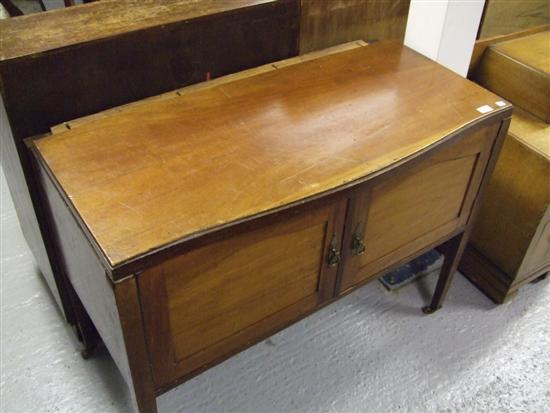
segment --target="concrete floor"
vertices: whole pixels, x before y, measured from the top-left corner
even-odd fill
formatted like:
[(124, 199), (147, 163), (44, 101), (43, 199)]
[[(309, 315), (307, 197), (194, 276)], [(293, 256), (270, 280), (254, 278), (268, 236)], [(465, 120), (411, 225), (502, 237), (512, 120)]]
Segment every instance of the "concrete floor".
[[(193, 412), (475, 412), (550, 412), (550, 285), (548, 281), (525, 287), (511, 303), (497, 307), (458, 274), (444, 308), (434, 315), (424, 316), (420, 310), (434, 284), (435, 276), (430, 276), (390, 294), (375, 282), (158, 398), (159, 413)], [(88, 361), (81, 359), (71, 333), (63, 322), (34, 264), (21, 232), (3, 174), (1, 172), (1, 412), (128, 412), (129, 408), (126, 388), (110, 357), (104, 349)]]

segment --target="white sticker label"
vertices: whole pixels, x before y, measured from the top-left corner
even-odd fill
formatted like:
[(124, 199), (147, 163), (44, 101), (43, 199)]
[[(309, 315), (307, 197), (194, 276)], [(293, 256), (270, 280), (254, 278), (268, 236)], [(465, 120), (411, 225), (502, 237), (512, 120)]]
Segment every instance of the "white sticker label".
[(507, 106), (505, 105), (507, 104), (503, 101), (496, 101), (495, 104), (499, 107)]
[(492, 111), (494, 109), (490, 106), (488, 105), (484, 105), (482, 106), (477, 108), (476, 110), (481, 113), (484, 114)]

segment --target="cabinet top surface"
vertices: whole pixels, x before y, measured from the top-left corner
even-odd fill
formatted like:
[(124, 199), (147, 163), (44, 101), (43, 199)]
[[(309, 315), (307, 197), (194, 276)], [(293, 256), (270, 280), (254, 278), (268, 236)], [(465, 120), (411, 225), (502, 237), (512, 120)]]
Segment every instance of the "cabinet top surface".
[(545, 74), (550, 75), (550, 30), (496, 44), (492, 46), (495, 50), (512, 58)]
[[(98, 117), (71, 130), (35, 141), (40, 161), (45, 164), (109, 263), (113, 267), (176, 242), (187, 240), (211, 230), (335, 190), (392, 167), (435, 146), (452, 133), (482, 118), (509, 111), (510, 107), (497, 108), (494, 104), (498, 97), (397, 43), (377, 43), (212, 87), (195, 90), (177, 97), (129, 107), (112, 116)], [(485, 104), (496, 109), (484, 115), (476, 109)]]
[(0, 64), (4, 61), (37, 54), (69, 46), (107, 38), (143, 29), (230, 11), (266, 3), (275, 3), (276, 0), (166, 0), (159, 1), (146, 0), (103, 0), (98, 2), (57, 10), (0, 20)]

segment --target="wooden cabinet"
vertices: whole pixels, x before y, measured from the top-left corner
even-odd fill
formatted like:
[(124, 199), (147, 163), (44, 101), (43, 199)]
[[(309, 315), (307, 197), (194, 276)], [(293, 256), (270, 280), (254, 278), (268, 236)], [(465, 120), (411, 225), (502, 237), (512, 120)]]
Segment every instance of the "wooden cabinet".
[(550, 127), (547, 123), (517, 108), (515, 108), (511, 125), (493, 175), (488, 185), (486, 196), (480, 206), (479, 216), (475, 224), (470, 241), (460, 264), (460, 271), (496, 303), (503, 303), (516, 295), (521, 286), (536, 279), (550, 271), (550, 147), (549, 143)]
[(322, 307), (363, 283), (434, 246), (442, 245), (446, 257), (431, 303), (424, 309), (427, 314), (440, 308), (467, 241), (478, 202), (492, 170), (509, 123), (510, 104), (482, 113), (476, 109), (500, 99), (400, 44), (391, 43), (361, 44), (305, 58), (288, 60), (116, 110), (71, 122), (71, 126), (31, 142), (44, 199), (51, 213), (53, 231), (65, 273), (84, 305), (132, 390), (138, 411), (155, 412), (155, 396)]
[(482, 291), (496, 303), (502, 303), (515, 296), (521, 286), (529, 282), (544, 278), (550, 269), (550, 123), (550, 56), (547, 52), (550, 36), (549, 26), (544, 26), (530, 31), (478, 42), (471, 72), (473, 79), (484, 87), (497, 93), (516, 105), (511, 121), (508, 135), (491, 179), (487, 187), (486, 196), (481, 204), (479, 215), (460, 265), (460, 270)]

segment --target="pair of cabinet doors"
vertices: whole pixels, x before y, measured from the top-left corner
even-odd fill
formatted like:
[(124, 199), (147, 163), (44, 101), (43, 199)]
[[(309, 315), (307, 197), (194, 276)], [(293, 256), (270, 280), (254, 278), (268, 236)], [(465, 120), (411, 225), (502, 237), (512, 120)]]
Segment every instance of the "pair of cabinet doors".
[(456, 142), (437, 148), (413, 165), (407, 163), (362, 184), (285, 212), (266, 217), (239, 229), (228, 232), (140, 274), (138, 280), (145, 326), (155, 385), (160, 388), (212, 365), (277, 331), (308, 314), (324, 303), (378, 275), (386, 269), (402, 262), (457, 231), (466, 224), (496, 135), (496, 127), (489, 127), (467, 134)]

